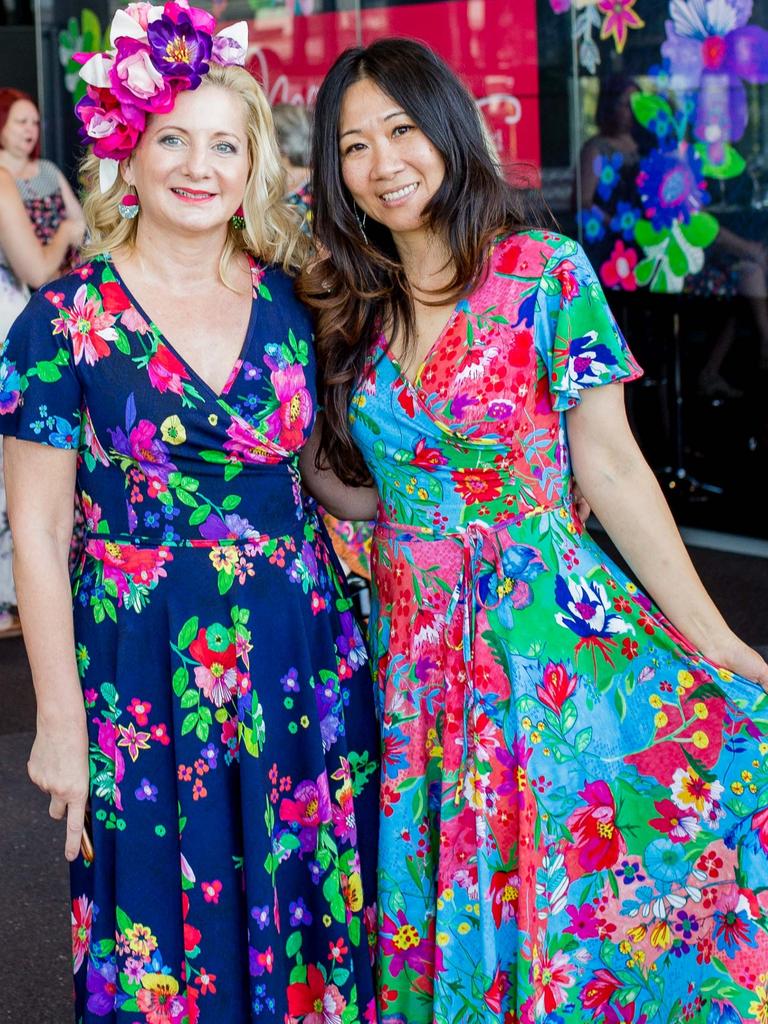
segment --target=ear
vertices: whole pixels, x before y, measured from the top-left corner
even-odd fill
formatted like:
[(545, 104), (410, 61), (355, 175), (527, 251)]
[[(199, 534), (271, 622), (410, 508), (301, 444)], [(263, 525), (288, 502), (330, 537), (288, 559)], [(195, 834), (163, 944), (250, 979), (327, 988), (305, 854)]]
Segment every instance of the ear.
[(124, 160), (119, 163), (119, 169), (120, 175), (125, 183), (130, 186), (135, 185), (135, 176), (132, 167), (132, 158), (129, 157), (128, 159)]

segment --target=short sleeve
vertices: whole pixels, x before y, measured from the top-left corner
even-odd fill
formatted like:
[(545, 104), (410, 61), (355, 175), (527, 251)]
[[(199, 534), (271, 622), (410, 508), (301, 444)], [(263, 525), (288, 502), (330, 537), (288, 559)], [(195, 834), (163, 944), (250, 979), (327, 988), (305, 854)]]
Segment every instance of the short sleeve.
[(78, 448), (80, 437), (82, 390), (75, 368), (71, 343), (56, 325), (61, 323), (57, 306), (37, 292), (11, 327), (8, 338), (0, 345), (0, 434), (64, 449)]
[(549, 258), (544, 269), (539, 292), (546, 316), (545, 360), (549, 376), (549, 386), (555, 411), (565, 411), (578, 404), (583, 389), (621, 381), (633, 380), (642, 375), (642, 371), (632, 355), (610, 309), (596, 274), (582, 248), (574, 241), (566, 238)]

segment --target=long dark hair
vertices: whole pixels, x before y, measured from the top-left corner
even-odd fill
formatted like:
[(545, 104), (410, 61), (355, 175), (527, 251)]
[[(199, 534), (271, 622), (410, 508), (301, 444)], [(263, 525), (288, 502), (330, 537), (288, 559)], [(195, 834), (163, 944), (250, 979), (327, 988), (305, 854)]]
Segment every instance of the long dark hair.
[(339, 149), (339, 127), (342, 102), (348, 87), (367, 78), (403, 108), (442, 156), (445, 166), (444, 180), (423, 211), (426, 226), (445, 242), (456, 273), (443, 291), (434, 293), (441, 304), (469, 292), (482, 276), (489, 247), (497, 235), (520, 229), (540, 219), (532, 214), (525, 190), (512, 187), (503, 178), (473, 98), (449, 67), (429, 47), (407, 38), (389, 38), (343, 52), (325, 77), (317, 97), (312, 148), (313, 226), (321, 256), (305, 270), (299, 285), (299, 294), (316, 312), (321, 389), (325, 414), (319, 458), (349, 484), (361, 484), (370, 478), (349, 432), (348, 413), (351, 388), (361, 374), (377, 327), (403, 337), (406, 348), (413, 338), (413, 296), (390, 232), (385, 226), (368, 218), (363, 237), (351, 196), (343, 181)]

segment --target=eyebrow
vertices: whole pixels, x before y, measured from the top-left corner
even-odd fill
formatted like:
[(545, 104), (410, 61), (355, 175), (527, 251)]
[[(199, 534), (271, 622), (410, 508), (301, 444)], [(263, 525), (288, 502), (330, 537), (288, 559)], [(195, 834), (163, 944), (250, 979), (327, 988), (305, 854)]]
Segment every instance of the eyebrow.
[[(381, 121), (386, 122), (393, 118), (401, 116), (408, 116), (404, 110), (398, 109), (385, 116)], [(341, 139), (350, 134), (361, 134), (363, 129), (351, 128), (341, 134), (339, 139)]]

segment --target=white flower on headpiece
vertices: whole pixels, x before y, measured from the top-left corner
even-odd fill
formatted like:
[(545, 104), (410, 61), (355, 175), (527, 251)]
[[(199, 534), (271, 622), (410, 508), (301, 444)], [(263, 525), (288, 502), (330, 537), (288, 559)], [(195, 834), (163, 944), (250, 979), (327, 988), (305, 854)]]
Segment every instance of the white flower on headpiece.
[(95, 53), (81, 68), (79, 73), (81, 78), (89, 85), (99, 88), (109, 88), (109, 79), (108, 75), (113, 63), (113, 56), (108, 53)]
[(136, 39), (142, 41), (146, 40), (146, 27), (143, 27), (140, 21), (130, 15), (127, 11), (120, 9), (115, 14), (110, 29), (110, 43), (113, 48), (117, 47), (117, 39), (126, 37)]
[(103, 158), (99, 160), (99, 180), (100, 190), (102, 194), (108, 192), (117, 179), (118, 175), (119, 165), (116, 160), (109, 158)]

